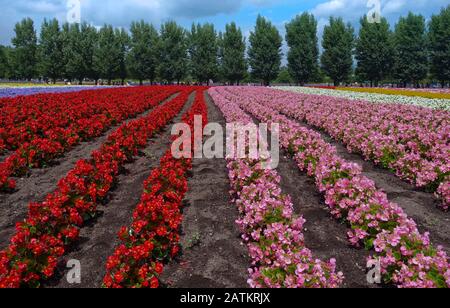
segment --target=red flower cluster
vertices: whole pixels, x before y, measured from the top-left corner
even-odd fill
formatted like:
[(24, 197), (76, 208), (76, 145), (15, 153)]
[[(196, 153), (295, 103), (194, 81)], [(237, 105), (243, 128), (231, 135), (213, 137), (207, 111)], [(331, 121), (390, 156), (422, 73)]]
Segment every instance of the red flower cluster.
[(16, 188), (15, 182), (10, 176), (20, 176), (26, 174), (30, 168), (41, 168), (80, 142), (89, 140), (100, 135), (114, 124), (119, 123), (128, 118), (133, 117), (157, 105), (161, 101), (177, 91), (177, 87), (152, 87), (150, 91), (144, 88), (131, 88), (85, 91), (75, 93), (39, 95), (6, 99), (2, 100), (3, 107), (0, 116), (0, 153), (6, 149), (14, 151), (4, 162), (0, 163), (0, 191), (10, 191)]
[[(63, 255), (67, 245), (78, 239), (79, 229), (85, 221), (95, 215), (97, 205), (105, 196), (112, 186), (119, 172), (119, 167), (136, 155), (138, 150), (144, 147), (152, 134), (163, 127), (179, 113), (193, 89), (179, 88), (168, 88), (167, 92), (163, 97), (174, 91), (183, 91), (178, 97), (165, 104), (158, 106), (149, 114), (144, 117), (122, 125), (119, 129), (110, 135), (108, 139), (98, 151), (93, 152), (90, 161), (80, 160), (69, 174), (59, 182), (57, 190), (48, 196), (44, 202), (30, 204), (28, 216), (25, 221), (17, 224), (17, 231), (8, 248), (0, 252), (0, 288), (8, 288), (25, 286), (32, 287), (38, 287), (41, 280), (47, 279), (53, 275), (59, 257)], [(154, 90), (146, 88), (147, 93)]]
[[(177, 255), (179, 251), (179, 231), (182, 220), (181, 208), (183, 199), (188, 188), (187, 183), (187, 172), (192, 169), (192, 159), (175, 159), (169, 149), (161, 160), (159, 167), (153, 170), (150, 176), (144, 183), (144, 191), (139, 204), (134, 212), (132, 224), (128, 227), (123, 227), (119, 234), (122, 243), (108, 260), (106, 267), (107, 273), (104, 279), (104, 287), (111, 288), (159, 288), (158, 276), (163, 272), (163, 262), (167, 261)], [(195, 115), (202, 115), (203, 119), (207, 119), (207, 109), (204, 99), (204, 87), (198, 93), (195, 101), (190, 111), (183, 116), (183, 121), (193, 128)]]

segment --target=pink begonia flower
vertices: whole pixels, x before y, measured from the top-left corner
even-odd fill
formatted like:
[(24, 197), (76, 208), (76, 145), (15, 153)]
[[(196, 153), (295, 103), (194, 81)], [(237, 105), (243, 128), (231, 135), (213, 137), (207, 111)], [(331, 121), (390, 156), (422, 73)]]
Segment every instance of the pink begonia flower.
[[(389, 281), (401, 287), (437, 287), (440, 280), (420, 273), (435, 270), (434, 276), (442, 277), (446, 282), (449, 265), (447, 256), (441, 247), (432, 247), (427, 234), (421, 235), (414, 221), (397, 205), (388, 201), (386, 194), (378, 190), (373, 182), (361, 174), (361, 168), (340, 158), (335, 148), (326, 143), (319, 134), (301, 126), (280, 113), (296, 118), (305, 118), (307, 122), (329, 131), (333, 137), (344, 140), (348, 146), (362, 152), (367, 159), (376, 160), (387, 167), (396, 169), (400, 177), (414, 181), (419, 181), (419, 185), (435, 180), (438, 170), (448, 170), (448, 154), (440, 153), (438, 148), (432, 147), (433, 151), (428, 151), (432, 143), (447, 142), (446, 135), (433, 133), (444, 126), (449, 133), (448, 116), (435, 121), (439, 114), (422, 114), (417, 118), (418, 109), (411, 112), (405, 109), (391, 118), (388, 106), (382, 106), (379, 115), (374, 115), (373, 121), (378, 125), (364, 130), (371, 122), (358, 122), (360, 113), (353, 115), (337, 111), (332, 108), (346, 108), (345, 101), (335, 105), (332, 101), (325, 104), (313, 97), (306, 96), (302, 102), (294, 96), (269, 89), (239, 88), (214, 88), (220, 101), (220, 92), (226, 92), (234, 104), (248, 112), (262, 122), (272, 121), (280, 123), (281, 134), (280, 138), (282, 146), (289, 151), (299, 168), (315, 179), (317, 188), (322, 192), (333, 216), (340, 219), (344, 218), (354, 231), (348, 233), (351, 243), (362, 242), (370, 248), (373, 247), (380, 261), (382, 274), (393, 278)], [(432, 157), (435, 151), (440, 154), (433, 157), (446, 160), (429, 163), (423, 160), (421, 156)], [(408, 141), (418, 142), (424, 140), (419, 147), (424, 153), (413, 152), (416, 144), (407, 145)], [(439, 188), (438, 196), (445, 195), (449, 185), (444, 184)], [(312, 107), (306, 114), (300, 115), (309, 103)], [(333, 116), (331, 121), (322, 120), (322, 115)], [(350, 108), (363, 108), (365, 103)], [(397, 125), (402, 116), (406, 121)], [(364, 111), (372, 115), (370, 108)], [(318, 268), (314, 267), (314, 272), (321, 272)], [(443, 183), (450, 181), (448, 176)], [(340, 122), (342, 118), (349, 122)], [(365, 148), (358, 148), (363, 143)], [(399, 254), (404, 257), (396, 259)], [(381, 122), (376, 122), (377, 116)]]
[[(262, 170), (261, 158), (256, 160), (229, 158), (227, 164), (233, 199), (241, 215), (236, 222), (243, 234), (242, 238), (247, 245), (253, 266), (249, 271), (248, 283), (252, 288), (268, 287), (272, 288), (285, 287), (338, 287), (342, 282), (344, 274), (335, 272), (335, 263), (328, 263), (313, 259), (311, 253), (304, 245), (302, 229), (305, 221), (302, 217), (294, 216), (293, 207), (290, 197), (282, 194), (279, 184), (281, 179), (275, 170)], [(226, 93), (215, 88), (209, 91), (215, 102), (221, 110), (228, 122), (251, 123), (252, 119), (246, 115)], [(307, 270), (298, 277), (295, 272), (291, 272), (291, 264), (304, 266)], [(279, 221), (270, 223), (266, 221), (266, 217), (275, 215), (273, 213), (282, 213), (276, 217)], [(284, 272), (286, 276), (270, 275), (271, 271)]]

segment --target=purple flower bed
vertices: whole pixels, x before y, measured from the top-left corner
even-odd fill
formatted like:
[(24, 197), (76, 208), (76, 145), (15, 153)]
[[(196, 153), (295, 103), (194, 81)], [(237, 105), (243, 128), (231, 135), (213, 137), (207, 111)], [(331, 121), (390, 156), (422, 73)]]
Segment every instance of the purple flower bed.
[(69, 86), (65, 87), (61, 86), (62, 87), (44, 87), (12, 88), (0, 88), (0, 98), (11, 97), (30, 95), (38, 94), (51, 93), (64, 93), (81, 91), (85, 90), (104, 89), (109, 87), (103, 86), (100, 87), (96, 86)]

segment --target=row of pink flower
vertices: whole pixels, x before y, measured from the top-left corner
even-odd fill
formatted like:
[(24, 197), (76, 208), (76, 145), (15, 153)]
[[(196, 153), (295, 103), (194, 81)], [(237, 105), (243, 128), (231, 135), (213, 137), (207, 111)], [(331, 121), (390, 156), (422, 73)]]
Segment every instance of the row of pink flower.
[[(228, 160), (229, 175), (232, 195), (241, 215), (237, 222), (242, 233), (242, 238), (247, 245), (252, 262), (250, 273), (249, 285), (254, 288), (278, 288), (282, 287), (295, 288), (305, 288), (338, 287), (343, 281), (343, 273), (336, 273), (335, 259), (325, 262), (313, 258), (310, 250), (305, 247), (302, 229), (305, 221), (302, 217), (297, 217), (293, 212), (293, 205), (289, 196), (282, 194), (280, 187), (280, 178), (276, 171), (263, 168), (263, 162), (267, 162), (267, 159), (233, 159)], [(245, 114), (242, 110), (223, 96), (223, 90), (213, 88), (208, 91), (224, 115), (227, 122), (236, 122), (244, 124), (252, 123), (252, 119)]]
[(384, 282), (396, 284), (400, 287), (450, 287), (450, 267), (447, 256), (442, 247), (435, 248), (430, 242), (428, 233), (422, 234), (418, 231), (416, 224), (398, 205), (389, 201), (385, 193), (377, 189), (374, 182), (362, 175), (362, 171), (359, 165), (345, 161), (337, 155), (336, 149), (322, 139), (321, 135), (300, 125), (273, 109), (282, 99), (282, 95), (277, 91), (273, 91), (271, 95), (249, 88), (223, 88), (219, 91), (226, 92), (229, 100), (238, 104), (242, 108), (260, 120), (269, 123), (279, 123), (281, 129), (280, 138), (282, 145), (293, 157), (301, 170), (306, 172), (316, 180), (316, 186), (325, 196), (325, 201), (331, 212), (335, 218), (344, 220), (352, 229), (348, 232), (350, 242), (356, 246), (364, 245), (366, 249), (372, 249), (376, 252), (370, 259), (380, 262)]
[[(443, 200), (443, 208), (447, 210), (450, 205), (450, 112), (406, 105), (376, 104), (330, 97), (283, 92), (277, 95), (277, 104), (272, 106), (279, 112), (324, 130), (334, 138), (344, 143), (349, 151), (362, 154), (366, 160), (370, 160), (386, 168), (394, 170), (397, 176), (419, 187), (434, 192)], [(262, 91), (261, 95), (272, 96), (273, 90), (268, 89)]]

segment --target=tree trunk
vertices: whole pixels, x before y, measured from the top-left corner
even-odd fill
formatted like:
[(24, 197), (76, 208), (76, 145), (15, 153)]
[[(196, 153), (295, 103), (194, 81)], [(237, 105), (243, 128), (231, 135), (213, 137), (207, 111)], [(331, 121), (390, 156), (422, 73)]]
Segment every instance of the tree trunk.
[(140, 79), (139, 81), (139, 85), (142, 86), (143, 84), (143, 80)]

